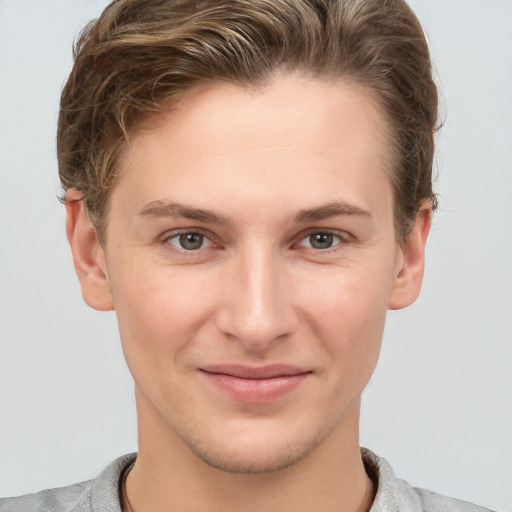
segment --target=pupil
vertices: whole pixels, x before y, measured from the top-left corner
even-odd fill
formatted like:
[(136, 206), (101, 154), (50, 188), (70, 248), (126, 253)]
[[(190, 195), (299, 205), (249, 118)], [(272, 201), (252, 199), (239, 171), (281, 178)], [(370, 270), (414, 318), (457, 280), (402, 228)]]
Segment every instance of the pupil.
[(331, 247), (333, 243), (333, 235), (328, 233), (318, 233), (310, 236), (310, 242), (312, 247), (316, 249), (325, 249)]
[(202, 246), (204, 237), (200, 234), (196, 233), (187, 233), (180, 235), (179, 240), (181, 246), (185, 249), (190, 250), (194, 250), (198, 249)]

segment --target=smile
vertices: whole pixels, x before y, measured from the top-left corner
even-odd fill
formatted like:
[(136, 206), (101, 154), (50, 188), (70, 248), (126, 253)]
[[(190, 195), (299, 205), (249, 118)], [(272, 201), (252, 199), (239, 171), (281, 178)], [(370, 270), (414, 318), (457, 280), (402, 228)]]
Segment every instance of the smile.
[(250, 403), (268, 403), (273, 402), (287, 395), (299, 387), (305, 378), (309, 376), (311, 372), (298, 367), (286, 365), (272, 365), (258, 368), (235, 365), (217, 365), (201, 368), (202, 373), (212, 385), (235, 401)]

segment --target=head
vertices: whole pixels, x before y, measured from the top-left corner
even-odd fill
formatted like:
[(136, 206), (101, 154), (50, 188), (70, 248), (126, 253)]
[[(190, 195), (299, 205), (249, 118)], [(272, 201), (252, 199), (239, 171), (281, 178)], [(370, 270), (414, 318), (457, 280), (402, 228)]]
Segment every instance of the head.
[(433, 210), (436, 204), (432, 188), (433, 137), (437, 120), (437, 90), (433, 81), (428, 47), (418, 20), (403, 0), (263, 0), (249, 1), (243, 0), (214, 2), (190, 0), (168, 1), (119, 0), (112, 2), (99, 19), (89, 24), (76, 42), (74, 67), (62, 95), (58, 135), (59, 171), (64, 190), (74, 189), (80, 192), (100, 240), (104, 239), (111, 192), (121, 177), (119, 158), (136, 131), (148, 120), (166, 111), (197, 87), (209, 83), (230, 83), (252, 88), (263, 87), (275, 73), (301, 74), (305, 77), (356, 84), (370, 93), (386, 118), (389, 156), (389, 175), (393, 185), (395, 225), (397, 240), (404, 240), (422, 204), (427, 200)]
[(153, 445), (153, 453), (179, 450), (182, 463), (191, 452), (213, 468), (248, 473), (282, 469), (323, 448), (325, 456), (345, 444), (356, 445), (359, 398), (377, 362), (387, 309), (405, 307), (417, 297), (421, 283), (425, 243), (433, 201), (431, 175), (436, 100), (427, 47), (417, 20), (404, 2), (375, 0), (325, 1), (271, 0), (211, 2), (120, 0), (112, 3), (98, 20), (88, 27), (77, 44), (75, 66), (63, 93), (58, 142), (61, 177), (67, 192), (68, 232), (85, 300), (96, 309), (116, 309), (125, 356), (136, 383), (141, 449)]

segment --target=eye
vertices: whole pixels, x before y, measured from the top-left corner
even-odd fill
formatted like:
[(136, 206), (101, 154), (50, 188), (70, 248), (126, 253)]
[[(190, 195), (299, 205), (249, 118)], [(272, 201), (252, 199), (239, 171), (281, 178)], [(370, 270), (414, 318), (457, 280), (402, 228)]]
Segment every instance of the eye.
[(308, 247), (312, 248), (316, 250), (324, 250), (329, 249), (333, 247), (342, 243), (343, 239), (338, 235), (334, 233), (326, 231), (320, 231), (312, 233), (301, 241), (299, 245), (304, 247)]
[(204, 235), (200, 233), (196, 232), (186, 232), (184, 233), (179, 233), (175, 235), (168, 238), (167, 241), (168, 243), (181, 250), (190, 251), (194, 251), (208, 247), (212, 246), (212, 242)]

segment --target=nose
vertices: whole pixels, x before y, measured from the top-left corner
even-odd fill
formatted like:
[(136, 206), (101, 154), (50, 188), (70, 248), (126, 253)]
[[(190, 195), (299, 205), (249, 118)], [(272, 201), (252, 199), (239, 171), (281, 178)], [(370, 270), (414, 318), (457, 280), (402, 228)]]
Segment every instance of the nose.
[(282, 261), (270, 251), (265, 251), (260, 250), (251, 250), (235, 259), (225, 270), (222, 307), (217, 313), (217, 327), (224, 335), (236, 340), (245, 346), (246, 350), (255, 353), (260, 353), (264, 351), (277, 340), (285, 338), (295, 331), (298, 325), (298, 319), (293, 304), (293, 294)]

